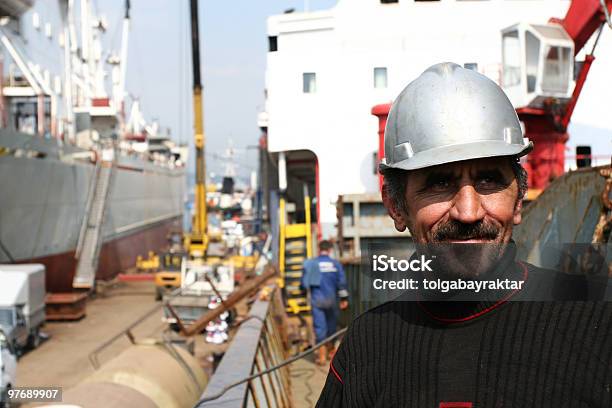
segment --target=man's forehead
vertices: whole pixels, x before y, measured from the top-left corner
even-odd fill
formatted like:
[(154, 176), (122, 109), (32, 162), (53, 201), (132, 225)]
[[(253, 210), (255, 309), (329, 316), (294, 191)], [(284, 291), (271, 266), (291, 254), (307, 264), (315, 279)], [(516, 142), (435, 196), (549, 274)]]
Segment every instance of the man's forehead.
[(417, 175), (426, 176), (430, 174), (440, 173), (445, 174), (458, 174), (467, 171), (471, 173), (477, 173), (481, 171), (496, 170), (502, 172), (511, 171), (510, 161), (505, 157), (495, 157), (493, 158), (482, 158), (457, 162), (443, 164), (416, 170), (410, 173)]

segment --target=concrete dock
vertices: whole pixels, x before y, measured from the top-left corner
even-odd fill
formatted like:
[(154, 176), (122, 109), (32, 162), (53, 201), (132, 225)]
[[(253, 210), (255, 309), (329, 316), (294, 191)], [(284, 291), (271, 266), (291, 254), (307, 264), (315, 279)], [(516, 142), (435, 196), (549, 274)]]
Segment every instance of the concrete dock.
[[(87, 302), (87, 315), (80, 320), (73, 322), (47, 322), (42, 331), (50, 337), (36, 349), (29, 351), (18, 360), (17, 387), (34, 386), (58, 386), (66, 390), (74, 386), (95, 371), (89, 359), (90, 353), (111, 337), (118, 333), (159, 303), (154, 300), (154, 286), (152, 282), (122, 282), (107, 290), (104, 296), (98, 295)], [(291, 365), (291, 390), (296, 407), (313, 407), (318, 398), (326, 378), (328, 367), (317, 366), (311, 356)], [(162, 313), (161, 309), (145, 319), (132, 331), (136, 339), (151, 338), (159, 338), (166, 325), (161, 321)], [(230, 344), (214, 345), (205, 343), (203, 336), (195, 336), (195, 354), (200, 364), (208, 374), (212, 374), (212, 362), (211, 353), (222, 353)], [(130, 345), (127, 336), (123, 336), (98, 355), (100, 364), (107, 362)]]
[[(105, 296), (99, 296), (87, 302), (87, 315), (78, 321), (70, 322), (47, 322), (41, 331), (51, 336), (36, 349), (29, 351), (18, 360), (17, 386), (59, 386), (65, 389), (75, 385), (94, 370), (88, 358), (89, 354), (103, 342), (127, 326), (135, 319), (155, 305), (153, 284), (149, 282), (120, 283), (108, 291)], [(163, 327), (161, 319), (162, 313), (160, 308), (160, 312), (152, 315), (134, 330), (135, 337), (150, 337), (160, 333)], [(126, 337), (117, 341), (99, 356), (102, 363), (128, 347), (129, 341)]]

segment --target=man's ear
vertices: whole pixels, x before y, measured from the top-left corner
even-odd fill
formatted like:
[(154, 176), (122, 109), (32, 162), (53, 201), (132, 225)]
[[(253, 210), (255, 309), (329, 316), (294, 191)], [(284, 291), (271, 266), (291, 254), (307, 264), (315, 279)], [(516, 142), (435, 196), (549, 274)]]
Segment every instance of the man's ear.
[(393, 219), (395, 227), (400, 233), (406, 230), (407, 226), (405, 222), (402, 210), (398, 208), (398, 203), (394, 202), (390, 196), (387, 191), (386, 185), (383, 185), (382, 192), (382, 197), (383, 203), (390, 217)]
[(513, 218), (513, 223), (514, 225), (518, 225), (521, 223), (522, 219), (522, 213), (521, 215), (523, 199), (521, 198), (522, 199), (518, 199), (514, 209)]

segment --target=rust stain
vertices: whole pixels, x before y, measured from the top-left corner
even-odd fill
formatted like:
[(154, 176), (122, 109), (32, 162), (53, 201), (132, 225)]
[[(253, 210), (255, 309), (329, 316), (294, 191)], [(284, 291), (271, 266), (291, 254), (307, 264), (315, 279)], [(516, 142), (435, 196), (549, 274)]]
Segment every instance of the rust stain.
[(592, 242), (595, 243), (604, 243), (608, 241), (606, 235), (609, 235), (612, 218), (611, 212), (612, 210), (612, 202), (610, 199), (610, 193), (612, 190), (612, 167), (599, 170), (599, 174), (606, 179), (605, 185), (601, 196), (602, 206), (599, 219), (594, 232)]

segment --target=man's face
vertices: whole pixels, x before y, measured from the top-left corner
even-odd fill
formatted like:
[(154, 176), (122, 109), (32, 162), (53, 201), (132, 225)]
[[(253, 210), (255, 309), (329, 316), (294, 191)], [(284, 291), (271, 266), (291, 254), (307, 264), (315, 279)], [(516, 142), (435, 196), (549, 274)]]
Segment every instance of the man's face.
[[(397, 229), (401, 231), (408, 227), (416, 244), (466, 244), (506, 244), (511, 240), (513, 226), (521, 222), (521, 204), (518, 200), (518, 185), (509, 161), (503, 158), (489, 158), (472, 160), (448, 164), (412, 171), (407, 176), (405, 198), (408, 208), (400, 208), (384, 193), (383, 198)], [(485, 258), (498, 258), (489, 250), (482, 251), (482, 248), (500, 247), (500, 245), (477, 245), (470, 248), (480, 247), (479, 254)]]

